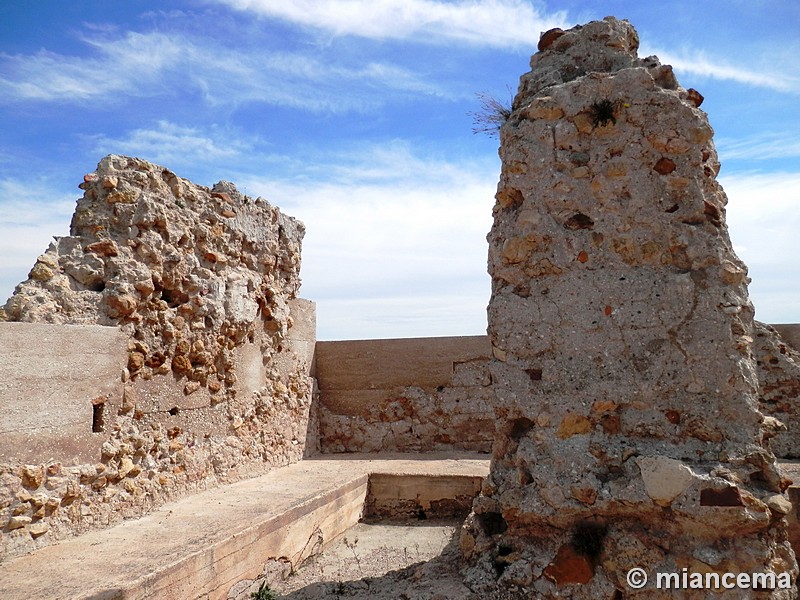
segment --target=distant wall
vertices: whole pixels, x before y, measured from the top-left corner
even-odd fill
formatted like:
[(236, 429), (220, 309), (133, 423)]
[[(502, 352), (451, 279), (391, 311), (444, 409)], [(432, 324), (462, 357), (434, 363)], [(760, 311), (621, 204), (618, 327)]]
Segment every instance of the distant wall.
[(494, 434), (494, 399), (488, 367), (491, 348), (486, 336), (319, 342), (316, 348), (316, 376), (319, 389), (319, 431), (321, 452), (431, 451), (456, 449), (489, 452)]
[(790, 345), (796, 350), (800, 351), (800, 324), (773, 324), (769, 325), (776, 330), (784, 341)]
[(768, 442), (771, 449), (778, 458), (795, 460), (800, 457), (800, 325), (794, 324), (768, 325), (755, 323), (753, 350), (757, 361), (759, 381), (759, 402), (762, 413), (778, 420), (784, 425), (786, 429), (769, 432), (770, 438)]
[[(423, 451), (460, 449), (489, 452), (493, 441), (496, 400), (492, 389), (490, 368), (491, 346), (487, 336), (454, 337), (318, 342), (316, 353), (316, 375), (319, 392), (318, 410), (320, 450), (325, 453), (396, 451)], [(779, 458), (800, 458), (800, 443), (796, 441), (800, 426), (800, 335), (800, 324), (778, 324), (756, 331), (754, 350), (758, 357), (762, 410), (785, 423), (789, 431), (777, 434), (771, 447)], [(770, 327), (778, 332), (780, 340), (768, 332)], [(781, 351), (781, 343), (789, 346)]]

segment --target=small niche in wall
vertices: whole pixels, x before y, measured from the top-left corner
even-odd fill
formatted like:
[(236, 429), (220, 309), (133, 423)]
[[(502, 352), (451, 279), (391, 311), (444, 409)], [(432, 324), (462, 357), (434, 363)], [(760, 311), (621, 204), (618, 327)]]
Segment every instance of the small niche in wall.
[(105, 398), (101, 397), (92, 401), (92, 433), (100, 433), (104, 431), (104, 420)]
[(172, 416), (175, 416), (179, 414), (179, 409), (178, 407), (174, 407), (170, 409), (169, 409), (168, 413)]

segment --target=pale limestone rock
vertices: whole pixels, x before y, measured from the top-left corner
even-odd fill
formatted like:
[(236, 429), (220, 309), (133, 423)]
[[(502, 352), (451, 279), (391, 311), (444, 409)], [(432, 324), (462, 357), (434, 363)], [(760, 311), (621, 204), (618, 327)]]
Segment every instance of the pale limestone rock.
[(134, 468), (134, 463), (130, 458), (126, 456), (122, 460), (118, 469), (118, 477), (123, 478), (128, 476)]
[(12, 530), (17, 529), (24, 527), (28, 525), (32, 522), (32, 518), (28, 516), (18, 515), (10, 518), (7, 525), (8, 530)]
[(50, 527), (48, 523), (44, 522), (38, 522), (31, 525), (28, 529), (30, 535), (34, 538), (40, 537), (49, 531)]
[(792, 502), (782, 495), (780, 494), (776, 494), (766, 499), (765, 503), (773, 513), (780, 515), (786, 515), (792, 512), (793, 508)]
[(42, 485), (45, 475), (43, 467), (38, 465), (22, 465), (20, 469), (19, 476), (21, 479), (22, 486), (29, 489), (37, 489)]
[(654, 457), (641, 457), (635, 460), (640, 470), (647, 494), (655, 503), (667, 507), (690, 486), (695, 476), (690, 468), (680, 461), (661, 456)]

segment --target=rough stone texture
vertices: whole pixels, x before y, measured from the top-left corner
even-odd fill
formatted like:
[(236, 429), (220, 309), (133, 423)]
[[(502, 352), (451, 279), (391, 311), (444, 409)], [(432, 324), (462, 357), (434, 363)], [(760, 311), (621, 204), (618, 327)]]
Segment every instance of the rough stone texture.
[[(494, 446), (491, 472), (462, 536), (462, 549), (475, 566), (467, 572), (467, 584), (484, 597), (688, 598), (685, 590), (630, 590), (624, 576), (634, 566), (654, 572), (716, 571), (798, 573), (786, 536), (785, 521), (765, 504), (786, 489), (765, 442), (772, 426), (758, 410), (758, 382), (753, 347), (753, 309), (747, 294), (747, 270), (732, 250), (724, 219), (725, 194), (715, 179), (719, 165), (706, 115), (656, 57), (637, 59), (638, 37), (630, 23), (609, 18), (564, 32), (531, 58), (531, 72), (523, 76), (510, 119), (501, 129), (502, 170), (489, 240), (489, 266), (492, 282), (488, 329), (495, 359), (492, 374), (503, 426)], [(762, 593), (765, 598), (790, 598), (794, 589)], [(657, 486), (654, 475), (669, 479)]]
[[(312, 389), (313, 304), (294, 299), (299, 286), (300, 250), (304, 226), (261, 199), (244, 196), (230, 183), (220, 182), (210, 189), (190, 183), (161, 167), (139, 159), (112, 155), (100, 161), (97, 171), (84, 176), (84, 197), (78, 201), (69, 236), (57, 238), (35, 264), (27, 281), (19, 284), (4, 308), (9, 321), (118, 326), (126, 338), (122, 365), (115, 378), (120, 391), (78, 401), (103, 406), (104, 419), (92, 435), (99, 450), (91, 462), (71, 465), (57, 457), (45, 464), (0, 463), (0, 524), (3, 528), (0, 560), (65, 537), (140, 515), (170, 499), (222, 482), (232, 481), (301, 459), (304, 454)], [(301, 325), (302, 335), (292, 333), (297, 316), (312, 323)]]
[(97, 171), (84, 177), (84, 197), (79, 201), (72, 220), (70, 236), (57, 238), (36, 262), (27, 281), (20, 283), (4, 308), (10, 321), (118, 325), (131, 335), (128, 366), (130, 378), (144, 378), (171, 372), (207, 387), (210, 379), (218, 381), (223, 399), (234, 386), (231, 351), (256, 333), (256, 315), (260, 315), (271, 342), (264, 348), (267, 359), (274, 353), (290, 326), (288, 302), (299, 288), (300, 246), (305, 227), (259, 198), (254, 200), (240, 194), (232, 184), (221, 181), (210, 190), (183, 180), (167, 169), (139, 159), (111, 155), (100, 161)]
[(757, 358), (759, 382), (759, 398), (761, 410), (770, 418), (767, 422), (770, 428), (768, 435), (773, 436), (769, 443), (772, 450), (778, 458), (793, 459), (800, 458), (800, 370), (800, 353), (796, 346), (791, 346), (791, 341), (785, 340), (774, 327), (756, 321), (754, 329), (754, 337), (753, 350)]
[(485, 336), (325, 342), (317, 343), (315, 376), (319, 387), (319, 426), (321, 451), (327, 453), (350, 452), (421, 452), (455, 450), (489, 452), (495, 432), (493, 413), (489, 408), (495, 404), (489, 368), (491, 346)]
[[(322, 453), (401, 451), (442, 451), (450, 449), (489, 452), (494, 438), (494, 417), (487, 407), (499, 408), (491, 381), (490, 367), (491, 347), (487, 336), (317, 342), (315, 375), (318, 386), (319, 448)], [(796, 339), (791, 337), (792, 325), (767, 325), (755, 322), (755, 342), (753, 348), (757, 355), (761, 410), (777, 420), (765, 420), (765, 438), (774, 433), (775, 439), (770, 440), (773, 452), (780, 458), (800, 457), (798, 441), (800, 407), (795, 407), (800, 397), (800, 375)], [(590, 422), (574, 417), (564, 422), (563, 427), (588, 427)], [(542, 376), (536, 369), (529, 376)], [(784, 331), (780, 337), (776, 327)]]

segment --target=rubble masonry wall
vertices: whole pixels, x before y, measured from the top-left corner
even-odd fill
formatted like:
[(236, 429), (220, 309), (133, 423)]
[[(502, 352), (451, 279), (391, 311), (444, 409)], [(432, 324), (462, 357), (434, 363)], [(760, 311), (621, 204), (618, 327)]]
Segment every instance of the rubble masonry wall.
[[(310, 417), (313, 388), (311, 368), (315, 338), (314, 304), (297, 298), (303, 225), (260, 198), (245, 197), (231, 183), (221, 182), (210, 189), (192, 183), (159, 166), (140, 159), (110, 155), (80, 183), (85, 195), (77, 203), (69, 236), (57, 238), (41, 256), (5, 306), (0, 338), (22, 370), (4, 381), (0, 398), (10, 410), (0, 410), (0, 431), (8, 432), (0, 443), (0, 561), (55, 541), (137, 516), (182, 495), (257, 474), (296, 461), (316, 449), (315, 422)], [(38, 369), (29, 379), (26, 369)]]

